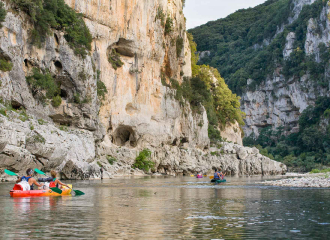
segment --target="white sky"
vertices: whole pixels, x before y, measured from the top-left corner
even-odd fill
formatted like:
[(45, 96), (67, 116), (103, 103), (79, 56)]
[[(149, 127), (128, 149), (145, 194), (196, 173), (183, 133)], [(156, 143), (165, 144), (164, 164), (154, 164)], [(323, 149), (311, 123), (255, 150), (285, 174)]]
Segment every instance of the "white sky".
[(239, 9), (253, 7), (262, 3), (267, 0), (186, 0), (184, 11), (185, 16), (187, 20), (187, 29), (189, 29), (207, 23), (208, 21), (220, 19), (225, 17)]

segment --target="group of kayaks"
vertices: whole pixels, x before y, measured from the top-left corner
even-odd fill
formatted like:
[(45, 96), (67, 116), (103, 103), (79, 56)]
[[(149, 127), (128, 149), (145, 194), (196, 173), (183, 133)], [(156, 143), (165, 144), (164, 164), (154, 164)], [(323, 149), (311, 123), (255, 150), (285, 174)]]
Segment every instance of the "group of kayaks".
[[(71, 184), (67, 184), (69, 187), (64, 186), (60, 189), (56, 187), (52, 187), (44, 189), (32, 190), (24, 190), (21, 184), (15, 184), (12, 190), (10, 190), (10, 196), (13, 197), (39, 197), (60, 196), (65, 196), (72, 195), (70, 196), (80, 195), (84, 195), (83, 191), (73, 189)], [(5, 173), (12, 176), (18, 176), (17, 174), (6, 169), (5, 168)], [(41, 171), (37, 169), (35, 169), (36, 172), (43, 175), (47, 175)]]

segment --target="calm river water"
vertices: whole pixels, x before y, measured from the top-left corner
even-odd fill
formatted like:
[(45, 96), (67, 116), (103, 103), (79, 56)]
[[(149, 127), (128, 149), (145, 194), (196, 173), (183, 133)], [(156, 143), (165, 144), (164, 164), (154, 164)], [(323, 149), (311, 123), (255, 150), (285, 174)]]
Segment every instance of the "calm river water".
[(0, 183), (0, 239), (151, 239), (270, 239), (329, 239), (330, 233), (330, 189), (306, 189), (271, 187), (259, 185), (255, 182), (266, 180), (260, 177), (227, 178), (228, 183), (219, 185), (210, 184), (208, 179), (198, 179), (191, 177), (143, 177), (145, 178), (84, 181), (72, 182), (75, 188), (84, 191), (87, 195), (72, 197), (16, 198), (10, 198), (9, 191), (12, 187), (12, 183)]

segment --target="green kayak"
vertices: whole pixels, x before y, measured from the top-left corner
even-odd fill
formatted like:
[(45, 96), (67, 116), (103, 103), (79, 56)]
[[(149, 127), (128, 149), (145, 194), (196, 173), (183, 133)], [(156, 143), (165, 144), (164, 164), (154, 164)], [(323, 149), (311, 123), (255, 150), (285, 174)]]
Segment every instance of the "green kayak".
[(226, 182), (226, 179), (219, 180), (221, 179), (217, 180), (213, 179), (210, 181), (213, 183), (221, 183)]

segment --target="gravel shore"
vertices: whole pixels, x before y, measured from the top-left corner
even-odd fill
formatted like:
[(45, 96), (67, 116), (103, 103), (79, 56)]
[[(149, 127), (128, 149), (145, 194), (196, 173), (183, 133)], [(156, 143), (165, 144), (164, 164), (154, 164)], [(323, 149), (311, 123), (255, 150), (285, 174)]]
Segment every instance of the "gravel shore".
[(330, 187), (330, 180), (329, 175), (323, 174), (300, 174), (301, 177), (289, 178), (271, 181), (260, 182), (261, 184), (274, 186), (293, 187), (303, 187), (322, 188), (326, 188)]

